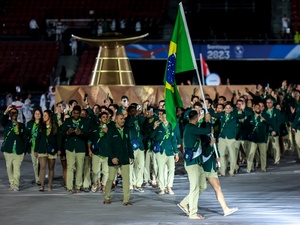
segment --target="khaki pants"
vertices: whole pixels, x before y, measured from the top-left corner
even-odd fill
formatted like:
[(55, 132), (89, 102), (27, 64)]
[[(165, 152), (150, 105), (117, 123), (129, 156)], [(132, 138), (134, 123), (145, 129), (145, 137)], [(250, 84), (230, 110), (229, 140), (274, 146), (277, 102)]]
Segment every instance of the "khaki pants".
[(247, 159), (247, 157), (249, 153), (249, 141), (247, 140), (236, 140), (235, 149), (236, 147), (237, 157), (237, 162), (236, 169), (238, 169), (239, 162), (244, 160), (245, 162)]
[(300, 158), (300, 132), (298, 129), (295, 135), (295, 144), (296, 142), (295, 148), (297, 152), (297, 156), (299, 160)]
[(67, 168), (67, 188), (68, 190), (72, 190), (73, 188), (74, 168), (76, 168), (76, 176), (75, 187), (78, 191), (82, 186), (83, 170), (84, 161), (85, 157), (85, 153), (75, 153), (75, 150), (72, 152), (68, 150), (66, 150)]
[(134, 151), (134, 164), (130, 166), (130, 171), (131, 177), (130, 186), (132, 189), (132, 186), (141, 187), (143, 183), (144, 170), (145, 164), (145, 158), (144, 151), (138, 149)]
[(102, 172), (102, 176), (101, 183), (103, 186), (106, 186), (107, 181), (109, 172), (108, 161), (108, 157), (100, 157), (97, 155), (93, 155), (92, 158), (92, 182), (96, 187), (98, 180), (98, 178), (101, 177), (100, 175)]
[(267, 144), (265, 143), (258, 143), (250, 142), (250, 150), (248, 155), (247, 166), (247, 171), (250, 173), (253, 167), (253, 160), (257, 152), (257, 147), (259, 151), (259, 152), (261, 168), (261, 171), (266, 172), (267, 158)]
[(219, 138), (218, 145), (218, 149), (220, 153), (220, 162), (221, 166), (220, 169), (221, 175), (225, 176), (226, 174), (227, 167), (228, 161), (228, 157), (230, 162), (230, 167), (229, 174), (232, 175), (234, 174), (234, 170), (236, 169), (237, 155), (237, 151), (235, 145), (236, 140), (235, 139)]
[(111, 191), (112, 184), (117, 174), (119, 168), (121, 170), (123, 186), (123, 203), (125, 203), (129, 202), (130, 196), (130, 190), (129, 186), (130, 178), (130, 166), (128, 163), (127, 165), (111, 166), (109, 166), (109, 174), (108, 179), (106, 184), (105, 199), (105, 200), (109, 200), (110, 199)]
[[(268, 150), (270, 151), (270, 155), (274, 158), (274, 163), (279, 163), (280, 161), (280, 149), (279, 140), (279, 136), (270, 136), (268, 137), (267, 146), (267, 152)], [(269, 147), (270, 145), (270, 149)]]
[(37, 183), (40, 182), (39, 179), (39, 162), (38, 157), (35, 157), (34, 152), (34, 150), (31, 150), (31, 159), (33, 167), (34, 174), (35, 178), (35, 182)]
[(83, 188), (89, 188), (91, 185), (91, 161), (92, 161), (90, 156), (85, 156), (84, 160), (83, 173)]
[(24, 154), (19, 155), (11, 153), (8, 153), (4, 152), (4, 157), (6, 162), (6, 166), (8, 178), (9, 180), (10, 186), (18, 188), (20, 184), (20, 170), (22, 162), (24, 158)]
[(157, 168), (156, 155), (153, 151), (149, 150), (146, 150), (145, 155), (145, 163), (144, 178), (146, 182), (150, 182), (152, 180), (156, 181), (157, 175)]
[(180, 203), (181, 206), (185, 206), (189, 205), (190, 216), (196, 215), (198, 211), (198, 203), (200, 194), (207, 188), (205, 173), (201, 165), (196, 164), (194, 165), (186, 166), (186, 163), (184, 163), (185, 168), (188, 174), (189, 184), (190, 182), (190, 188), (189, 193)]
[[(166, 187), (173, 187), (173, 183), (175, 174), (175, 161), (174, 156), (167, 156), (164, 151), (161, 155), (161, 153), (156, 153), (156, 157), (158, 168), (158, 183), (161, 190), (165, 190)], [(165, 175), (166, 171), (168, 174), (167, 181), (165, 181)]]

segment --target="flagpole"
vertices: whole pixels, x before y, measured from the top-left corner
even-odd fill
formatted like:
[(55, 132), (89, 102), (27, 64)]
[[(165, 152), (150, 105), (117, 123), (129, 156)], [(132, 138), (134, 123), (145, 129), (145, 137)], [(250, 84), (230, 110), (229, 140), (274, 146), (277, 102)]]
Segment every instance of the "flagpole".
[(204, 71), (203, 73), (204, 69), (203, 71), (203, 66), (202, 53), (200, 53), (200, 63), (201, 69), (202, 79), (202, 83), (205, 84), (204, 75)]
[[(201, 93), (203, 100), (203, 102), (206, 113), (208, 112), (207, 105), (205, 99), (205, 97), (202, 86), (198, 69), (192, 44), (186, 20), (184, 10), (182, 5), (182, 1), (181, 3), (180, 1), (179, 6), (181, 13), (185, 29), (186, 29), (187, 39), (189, 43), (191, 55), (194, 67), (196, 70), (196, 72), (198, 80)], [(219, 156), (215, 142), (213, 146), (214, 147), (215, 153), (217, 158), (219, 158)], [(210, 135), (211, 138), (214, 138), (214, 136), (212, 132)], [(218, 167), (220, 167), (220, 163), (218, 161)], [(201, 66), (202, 68), (202, 65)]]

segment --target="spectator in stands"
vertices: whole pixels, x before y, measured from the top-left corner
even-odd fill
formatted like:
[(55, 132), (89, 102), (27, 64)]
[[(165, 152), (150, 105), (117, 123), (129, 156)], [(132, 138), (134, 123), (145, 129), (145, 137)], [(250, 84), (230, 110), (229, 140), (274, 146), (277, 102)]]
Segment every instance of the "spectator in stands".
[(285, 38), (287, 34), (290, 34), (290, 30), (289, 26), (290, 22), (290, 18), (285, 14), (284, 14), (281, 19), (282, 25), (282, 37)]
[(68, 79), (67, 75), (67, 71), (65, 65), (62, 65), (61, 71), (59, 76), (60, 78), (60, 83), (63, 84), (68, 84), (69, 79)]
[(135, 24), (135, 32), (136, 34), (140, 34), (142, 30), (142, 26), (140, 20), (138, 19)]
[(126, 20), (127, 19), (123, 18), (120, 20), (120, 30), (123, 35), (126, 34)]
[(29, 27), (31, 35), (33, 39), (37, 39), (39, 31), (39, 27), (37, 23), (37, 22), (34, 17), (30, 20), (29, 25)]
[(97, 27), (97, 36), (101, 36), (103, 33), (103, 21), (101, 20), (99, 20)]
[(62, 39), (62, 35), (64, 30), (64, 26), (62, 21), (61, 20), (60, 18), (56, 23), (56, 41), (61, 41)]
[(77, 42), (76, 38), (72, 37), (70, 39), (70, 44), (73, 57), (74, 56), (78, 55), (77, 54)]
[(115, 32), (116, 30), (116, 20), (117, 19), (113, 18), (110, 24), (110, 31)]

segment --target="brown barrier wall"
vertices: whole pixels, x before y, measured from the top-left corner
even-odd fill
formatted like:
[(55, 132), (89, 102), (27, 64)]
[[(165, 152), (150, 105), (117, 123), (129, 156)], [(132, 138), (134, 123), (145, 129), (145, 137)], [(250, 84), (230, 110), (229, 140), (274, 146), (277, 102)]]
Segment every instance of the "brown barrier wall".
[[(116, 86), (112, 85), (108, 86), (104, 85), (98, 85), (96, 86), (56, 86), (56, 94), (55, 99), (56, 103), (63, 100), (67, 103), (69, 100), (73, 99), (77, 100), (80, 105), (84, 105), (83, 99), (85, 93), (88, 94), (88, 100), (91, 105), (97, 104), (102, 105), (107, 93), (109, 93), (109, 96), (113, 99), (116, 104), (120, 105), (121, 96), (124, 95), (128, 96), (130, 103), (136, 103), (140, 104), (144, 101), (148, 99), (155, 106), (160, 100), (164, 99), (164, 86)], [(227, 100), (231, 100), (232, 94), (234, 90), (239, 91), (243, 94), (248, 94), (245, 92), (245, 88), (249, 88), (252, 93), (255, 93), (256, 87), (255, 85), (221, 85), (216, 87), (219, 94), (225, 96)], [(177, 87), (181, 95), (183, 102), (185, 108), (190, 106), (190, 100), (195, 88), (196, 88), (196, 95), (202, 98), (201, 92), (199, 86), (189, 85), (183, 85)], [(213, 86), (203, 86), (204, 94), (209, 94), (212, 99), (214, 99), (216, 93)]]

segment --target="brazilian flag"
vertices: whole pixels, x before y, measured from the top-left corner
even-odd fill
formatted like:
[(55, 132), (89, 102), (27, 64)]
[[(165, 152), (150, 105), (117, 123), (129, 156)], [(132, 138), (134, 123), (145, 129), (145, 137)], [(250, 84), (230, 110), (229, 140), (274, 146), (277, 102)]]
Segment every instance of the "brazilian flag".
[(197, 68), (196, 62), (188, 29), (183, 8), (181, 1), (179, 4), (178, 12), (169, 48), (167, 64), (166, 71), (164, 79), (165, 89), (164, 97), (165, 101), (166, 116), (168, 121), (172, 126), (172, 130), (176, 125), (176, 107), (183, 107), (182, 100), (176, 84), (175, 78), (175, 74), (178, 73), (194, 70)]

